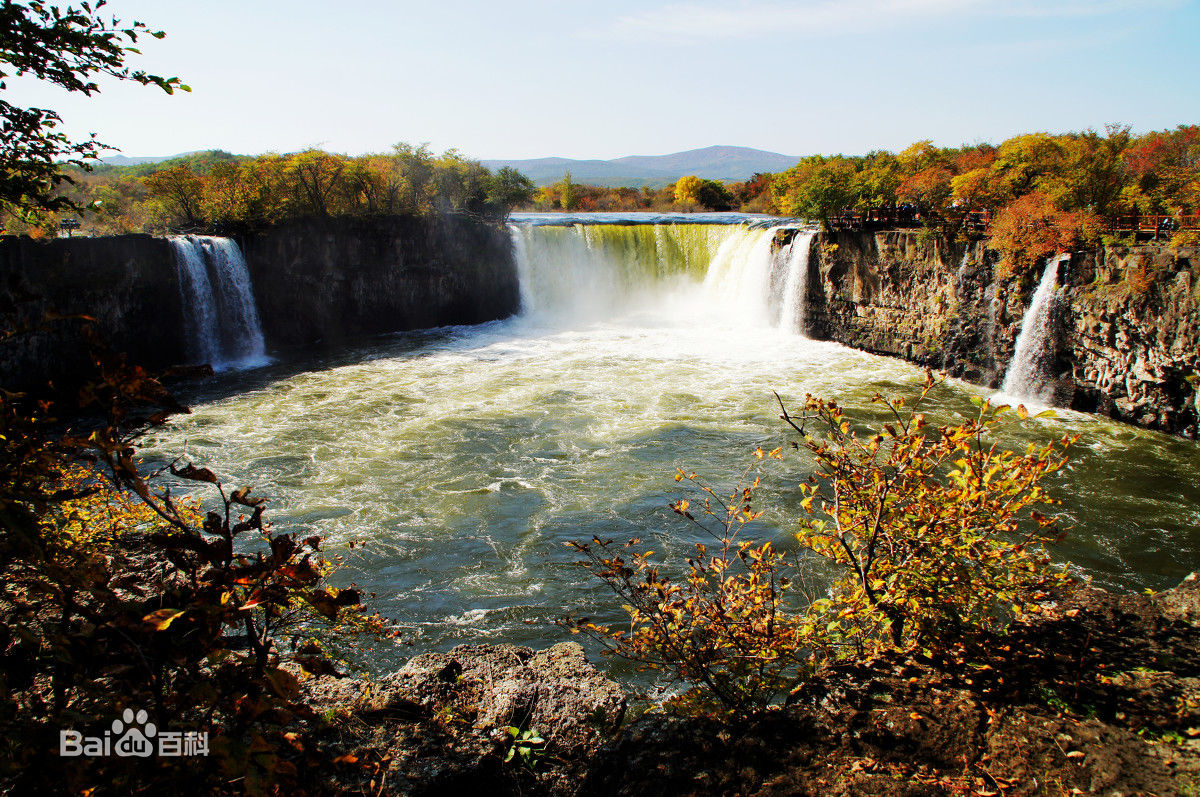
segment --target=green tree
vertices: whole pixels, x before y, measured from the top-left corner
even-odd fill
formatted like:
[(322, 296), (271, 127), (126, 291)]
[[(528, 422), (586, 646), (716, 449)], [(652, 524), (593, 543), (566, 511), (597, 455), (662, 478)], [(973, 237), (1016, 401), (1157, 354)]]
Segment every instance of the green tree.
[(488, 200), (505, 213), (513, 208), (526, 205), (532, 201), (535, 193), (535, 186), (529, 178), (516, 169), (509, 167), (502, 167), (492, 176), (488, 186)]
[(1085, 211), (1103, 216), (1114, 216), (1124, 182), (1122, 171), (1122, 155), (1132, 142), (1129, 126), (1112, 124), (1106, 127), (1105, 136), (1091, 130), (1070, 136), (1064, 144), (1065, 158), (1061, 173), (1061, 183), (1054, 198), (1061, 210)]
[(479, 162), (463, 157), (456, 149), (450, 149), (434, 161), (434, 183), (436, 187), (437, 208), (440, 213), (452, 211), (488, 215), (487, 198), (491, 175)]
[[(191, 90), (176, 77), (165, 78), (126, 66), (127, 56), (138, 52), (134, 46), (143, 35), (161, 39), (164, 34), (136, 21), (126, 26), (115, 18), (105, 19), (99, 15), (105, 0), (61, 7), (39, 0), (7, 0), (0, 5), (0, 92), (6, 90), (8, 77), (29, 75), (70, 92), (92, 95), (100, 89), (94, 79), (99, 74), (161, 88), (168, 93)], [(93, 137), (77, 142), (58, 129), (62, 121), (57, 112), (43, 108), (20, 108), (0, 98), (0, 209), (26, 219), (41, 213), (72, 208), (73, 202), (56, 191), (61, 183), (72, 181), (62, 170), (63, 163), (86, 167), (107, 147)]]
[(697, 194), (697, 198), (701, 206), (711, 211), (728, 211), (733, 209), (735, 201), (734, 193), (725, 184), (715, 180), (703, 179)]
[(579, 201), (577, 186), (573, 183), (571, 174), (568, 170), (564, 175), (563, 179), (553, 185), (553, 187), (557, 193), (559, 207), (565, 211), (573, 211), (578, 209)]
[(858, 197), (858, 206), (861, 211), (873, 207), (885, 207), (897, 203), (897, 190), (903, 178), (901, 168), (896, 156), (889, 152), (881, 151), (870, 152), (864, 159), (862, 167), (856, 176), (854, 190)]
[(784, 214), (820, 221), (828, 229), (830, 219), (844, 209), (854, 207), (857, 201), (855, 186), (857, 171), (854, 160), (839, 155), (831, 157), (813, 156), (804, 159), (795, 166), (778, 176), (773, 188), (775, 206)]
[(394, 167), (400, 182), (402, 199), (400, 207), (401, 212), (420, 214), (431, 210), (434, 196), (433, 177), (434, 173), (433, 156), (426, 143), (415, 147), (405, 143), (397, 143), (393, 148)]

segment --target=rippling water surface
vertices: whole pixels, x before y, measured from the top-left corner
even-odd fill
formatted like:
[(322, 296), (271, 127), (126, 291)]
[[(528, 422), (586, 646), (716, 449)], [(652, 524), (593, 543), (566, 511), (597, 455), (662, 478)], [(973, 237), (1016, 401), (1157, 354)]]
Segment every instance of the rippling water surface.
[[(272, 498), (270, 516), (278, 529), (323, 533), (329, 549), (347, 556), (341, 577), (377, 594), (374, 605), (401, 622), (416, 650), (443, 649), (466, 641), (505, 641), (542, 646), (565, 638), (553, 621), (567, 612), (617, 620), (622, 612), (610, 594), (579, 567), (564, 542), (593, 536), (648, 537), (661, 552), (685, 552), (699, 538), (666, 505), (681, 494), (675, 469), (695, 470), (717, 485), (731, 485), (758, 447), (787, 446), (789, 431), (778, 418), (773, 390), (797, 408), (807, 392), (835, 398), (863, 418), (873, 417), (871, 395), (914, 392), (924, 374), (907, 364), (782, 332), (741, 304), (731, 305), (731, 269), (763, 270), (749, 261), (715, 268), (724, 240), (700, 229), (714, 263), (706, 277), (686, 266), (654, 277), (596, 318), (546, 309), (506, 321), (393, 336), (344, 352), (222, 377), (193, 397), (193, 412), (147, 442), (146, 455), (156, 460), (182, 454)], [(1010, 422), (1004, 440), (1016, 448), (1073, 430), (1084, 435), (1068, 470), (1057, 482), (1071, 536), (1057, 554), (1105, 586), (1132, 589), (1168, 587), (1200, 564), (1200, 449), (1194, 443), (1064, 410), (1051, 419)], [(783, 462), (770, 464), (761, 493), (768, 512), (755, 533), (787, 543), (798, 513), (794, 486), (810, 465), (803, 452), (788, 449)], [(990, 391), (954, 381), (938, 395), (932, 414), (940, 421), (971, 411), (969, 397)], [(394, 667), (411, 649), (376, 651), (375, 666)], [(752, 240), (725, 246), (744, 260), (763, 255)], [(526, 248), (542, 244), (524, 229)], [(579, 234), (581, 247), (604, 245)]]

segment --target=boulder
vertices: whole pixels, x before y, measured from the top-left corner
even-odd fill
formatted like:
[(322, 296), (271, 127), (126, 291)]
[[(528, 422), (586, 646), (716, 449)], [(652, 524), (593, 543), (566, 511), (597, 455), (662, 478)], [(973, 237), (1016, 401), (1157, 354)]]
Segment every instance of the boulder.
[(447, 653), (419, 654), (394, 673), (382, 679), (371, 692), (361, 697), (357, 709), (365, 713), (392, 712), (452, 715), (469, 721), (481, 733), (512, 726), (535, 731), (547, 741), (547, 750), (560, 755), (575, 755), (595, 746), (619, 726), (626, 707), (626, 697), (618, 685), (599, 673), (587, 660), (581, 645), (566, 641), (543, 651), (507, 644), (458, 646)]

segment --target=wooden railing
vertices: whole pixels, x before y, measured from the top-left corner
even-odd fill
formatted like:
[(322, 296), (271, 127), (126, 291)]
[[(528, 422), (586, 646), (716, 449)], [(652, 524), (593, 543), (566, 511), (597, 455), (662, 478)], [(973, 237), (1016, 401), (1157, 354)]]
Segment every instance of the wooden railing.
[(1152, 235), (1155, 240), (1161, 237), (1169, 237), (1179, 230), (1187, 230), (1200, 229), (1200, 214), (1185, 214), (1177, 216), (1148, 214), (1144, 215), (1118, 217), (1113, 229), (1116, 234)]
[(830, 217), (829, 223), (830, 229), (857, 230), (870, 228), (919, 226), (925, 220), (920, 209), (912, 205), (900, 205), (869, 208), (862, 212), (846, 209)]
[[(912, 204), (893, 207), (872, 208), (862, 212), (847, 209), (829, 218), (829, 227), (834, 230), (855, 230), (921, 226), (935, 216)], [(1156, 240), (1170, 237), (1179, 230), (1200, 230), (1200, 214), (1166, 215), (1162, 214), (1123, 215), (1116, 219), (1111, 231), (1118, 235), (1133, 235), (1137, 237), (1150, 237)], [(968, 230), (981, 233), (987, 230), (993, 218), (991, 211), (986, 210), (970, 211), (962, 215), (962, 224)]]
[[(846, 209), (830, 217), (828, 226), (834, 230), (851, 230), (874, 229), (893, 227), (916, 227), (925, 225), (930, 219), (937, 219), (936, 215), (916, 205), (905, 204), (896, 206), (889, 206), (870, 208), (862, 212)], [(991, 223), (992, 213), (988, 210), (966, 212), (963, 216), (963, 225), (971, 230), (982, 231)]]

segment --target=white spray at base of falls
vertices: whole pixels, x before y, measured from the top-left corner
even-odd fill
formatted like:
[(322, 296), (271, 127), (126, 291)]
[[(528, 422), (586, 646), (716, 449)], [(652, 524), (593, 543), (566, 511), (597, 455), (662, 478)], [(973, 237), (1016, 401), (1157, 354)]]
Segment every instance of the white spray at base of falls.
[(773, 327), (786, 316), (786, 331), (799, 332), (803, 327), (809, 244), (813, 233), (797, 233), (791, 244), (775, 249), (776, 233), (791, 226), (668, 223), (662, 224), (635, 224), (511, 225), (520, 283), (522, 314), (539, 322), (574, 325), (603, 321), (634, 311), (649, 310), (660, 313), (706, 314), (732, 326)]
[(227, 238), (188, 235), (171, 237), (170, 241), (176, 257), (189, 355), (194, 362), (211, 364), (217, 370), (252, 367), (269, 361), (265, 354), (265, 344), (247, 265), (235, 242)]
[(1017, 399), (1023, 399), (1042, 404), (1049, 404), (1053, 398), (1054, 386), (1053, 375), (1046, 372), (1054, 353), (1051, 346), (1053, 331), (1052, 327), (1054, 302), (1056, 293), (1059, 256), (1049, 259), (1029, 307), (1025, 313), (1015, 346), (1013, 357), (1006, 372), (1001, 391), (1003, 395)]

